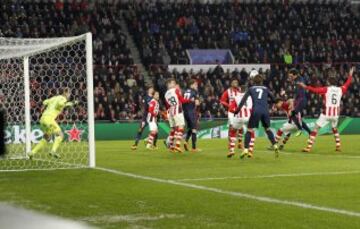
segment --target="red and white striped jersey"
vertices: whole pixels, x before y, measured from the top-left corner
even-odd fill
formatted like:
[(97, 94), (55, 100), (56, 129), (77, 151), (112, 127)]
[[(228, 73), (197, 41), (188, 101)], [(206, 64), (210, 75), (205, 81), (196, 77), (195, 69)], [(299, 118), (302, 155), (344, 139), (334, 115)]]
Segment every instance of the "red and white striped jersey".
[(165, 99), (168, 110), (168, 114), (171, 116), (174, 116), (180, 113), (184, 113), (183, 112), (182, 104), (190, 102), (192, 100), (186, 99), (184, 98), (181, 93), (180, 89), (176, 88), (174, 88), (167, 90), (167, 92), (165, 94)]
[(241, 91), (237, 88), (233, 88), (231, 87), (226, 90), (225, 90), (220, 99), (220, 103), (226, 107), (228, 108), (228, 112), (232, 112), (232, 113), (236, 110), (237, 106), (237, 105), (235, 102), (236, 97), (240, 95)]
[[(246, 102), (239, 112), (236, 116), (236, 117), (241, 118), (249, 118), (251, 114), (253, 103), (252, 105), (252, 100), (250, 96), (249, 96), (246, 101)], [(246, 93), (238, 93), (233, 102), (231, 103), (233, 103), (232, 107), (235, 107), (235, 111), (236, 110), (241, 101), (245, 94)]]
[(343, 86), (339, 87), (335, 86), (321, 87), (316, 87), (306, 86), (305, 89), (310, 91), (311, 92), (322, 95), (323, 100), (323, 114), (327, 116), (336, 117), (340, 115), (340, 108), (342, 95), (346, 93), (347, 90), (350, 85), (352, 79), (352, 75), (349, 75), (347, 80)]
[(149, 102), (148, 111), (148, 120), (151, 121), (156, 121), (157, 119), (157, 118), (159, 111), (159, 102), (157, 100), (153, 99)]

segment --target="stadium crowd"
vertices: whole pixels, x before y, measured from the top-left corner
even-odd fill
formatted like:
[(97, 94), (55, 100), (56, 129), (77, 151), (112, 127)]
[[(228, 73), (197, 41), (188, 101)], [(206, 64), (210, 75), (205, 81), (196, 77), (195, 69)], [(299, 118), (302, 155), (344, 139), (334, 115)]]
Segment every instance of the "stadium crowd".
[[(170, 77), (175, 77), (184, 89), (186, 80), (195, 79), (199, 82), (202, 102), (200, 108), (203, 119), (209, 119), (226, 117), (225, 109), (219, 104), (219, 96), (229, 85), (231, 77), (237, 77), (241, 83), (246, 82), (249, 74), (242, 70), (238, 72), (224, 72), (220, 67), (211, 72), (167, 72), (165, 64), (188, 63), (185, 50), (190, 48), (218, 48), (231, 49), (237, 63), (271, 63), (271, 70), (262, 73), (266, 76), (266, 83), (278, 96), (281, 90), (287, 90), (291, 86), (286, 80), (287, 70), (294, 64), (298, 66), (311, 84), (320, 85), (325, 83), (327, 74), (337, 74), (340, 84), (345, 80), (348, 64), (334, 64), (338, 62), (360, 62), (360, 18), (351, 11), (348, 5), (342, 3), (330, 4), (313, 3), (309, 4), (278, 4), (272, 3), (260, 4), (220, 3), (222, 5), (202, 4), (191, 1), (174, 4), (169, 2), (147, 1), (139, 1), (128, 3), (110, 3), (90, 1), (36, 1), (10, 0), (2, 1), (0, 13), (0, 37), (52, 37), (77, 35), (89, 31), (93, 33), (95, 114), (96, 120), (109, 120), (114, 121), (139, 119), (141, 115), (141, 104), (146, 88), (144, 77), (134, 62), (127, 44), (128, 37), (121, 31), (120, 21), (121, 15), (126, 10), (125, 16), (130, 34), (132, 34), (155, 87), (163, 94), (165, 89), (165, 80)], [(360, 116), (359, 78), (355, 76), (349, 93), (344, 98), (342, 115)], [(318, 96), (311, 94), (305, 115), (319, 115), (321, 100)], [(317, 64), (322, 61), (328, 64)]]
[(187, 63), (185, 49), (212, 49), (216, 48), (231, 49), (237, 63), (277, 63), (284, 62), (296, 64), (306, 62), (329, 62), (360, 61), (360, 18), (352, 11), (350, 4), (342, 3), (328, 4), (317, 1), (310, 3), (302, 3), (286, 4), (273, 1), (260, 4), (256, 2), (244, 4), (237, 1), (223, 2), (219, 4), (204, 4), (193, 1), (186, 1), (176, 4), (166, 1), (140, 1), (129, 5), (129, 12), (127, 19), (130, 30), (142, 52), (143, 59), (146, 64), (167, 64), (167, 58), (162, 58), (166, 52), (170, 56), (171, 64), (180, 64)]

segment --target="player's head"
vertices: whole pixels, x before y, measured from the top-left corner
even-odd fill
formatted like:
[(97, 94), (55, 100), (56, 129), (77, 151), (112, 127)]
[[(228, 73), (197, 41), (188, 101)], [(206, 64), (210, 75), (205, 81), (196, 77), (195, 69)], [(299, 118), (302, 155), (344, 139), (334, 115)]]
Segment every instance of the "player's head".
[(298, 72), (295, 68), (291, 68), (293, 69), (290, 69), (288, 73), (288, 77), (289, 77), (291, 81), (292, 79), (292, 81), (296, 79), (299, 73)]
[(330, 76), (329, 78), (328, 76), (328, 81), (331, 86), (333, 86), (337, 85), (337, 78), (334, 76)]
[(147, 88), (147, 91), (148, 95), (152, 96), (154, 93), (154, 87), (151, 85), (150, 84)]
[(239, 86), (239, 83), (237, 78), (233, 78), (231, 81), (231, 87), (236, 88)]
[(284, 101), (280, 98), (276, 98), (275, 101), (275, 105), (277, 109), (280, 109), (282, 106)]
[(196, 80), (192, 79), (189, 81), (189, 85), (191, 89), (198, 90), (198, 84)]
[(175, 79), (171, 78), (172, 79), (168, 79), (167, 82), (167, 88), (170, 89), (175, 88), (177, 84)]
[(160, 96), (159, 92), (158, 91), (154, 91), (153, 96), (153, 97), (155, 100), (159, 100)]
[(263, 85), (263, 80), (264, 80), (262, 76), (260, 74), (256, 75), (253, 79), (254, 86), (255, 85)]

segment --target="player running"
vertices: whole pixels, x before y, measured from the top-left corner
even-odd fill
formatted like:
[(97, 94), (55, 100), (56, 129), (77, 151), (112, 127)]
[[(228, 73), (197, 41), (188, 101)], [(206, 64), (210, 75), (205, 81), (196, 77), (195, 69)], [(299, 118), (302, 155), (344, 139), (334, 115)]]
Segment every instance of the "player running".
[(201, 151), (197, 148), (196, 144), (197, 140), (197, 133), (199, 117), (198, 115), (197, 108), (200, 104), (200, 102), (198, 96), (198, 84), (196, 80), (190, 80), (189, 84), (190, 88), (187, 89), (184, 94), (184, 98), (187, 99), (191, 100), (193, 102), (183, 104), (184, 116), (186, 123), (187, 129), (188, 129), (185, 140), (184, 147), (185, 151), (188, 151), (188, 142), (191, 136), (192, 143), (192, 147), (191, 151), (193, 152), (197, 152)]
[[(237, 79), (233, 78), (231, 81), (231, 87), (224, 91), (220, 99), (220, 103), (225, 107), (227, 108), (228, 112), (228, 119), (229, 127), (228, 131), (229, 149), (231, 148), (230, 146), (235, 143), (232, 138), (236, 138), (236, 134), (238, 133), (238, 148), (242, 148), (242, 141), (243, 129), (239, 129), (239, 131), (236, 131), (233, 126), (234, 120), (234, 112), (236, 109), (237, 105), (235, 102), (235, 98), (239, 96), (241, 92), (239, 88), (239, 83)], [(234, 155), (230, 153), (229, 152), (228, 156), (231, 157)]]
[(175, 80), (170, 78), (167, 82), (167, 86), (168, 90), (165, 94), (165, 98), (166, 104), (168, 108), (168, 118), (171, 129), (169, 136), (169, 142), (170, 150), (177, 152), (182, 152), (181, 146), (181, 142), (183, 137), (185, 123), (182, 103), (188, 103), (192, 100), (188, 99), (185, 99), (182, 95), (180, 90)]
[(319, 129), (323, 127), (329, 123), (331, 124), (333, 133), (335, 138), (336, 146), (336, 151), (341, 152), (340, 143), (340, 137), (337, 128), (338, 121), (340, 113), (340, 108), (342, 95), (346, 93), (350, 85), (352, 80), (352, 76), (355, 69), (353, 66), (350, 70), (348, 77), (344, 85), (340, 86), (342, 87), (337, 86), (338, 79), (331, 75), (328, 79), (330, 86), (322, 87), (316, 87), (308, 86), (303, 83), (299, 83), (298, 85), (303, 88), (317, 94), (321, 95), (323, 99), (323, 108), (322, 113), (316, 122), (315, 127), (311, 133), (309, 138), (307, 147), (303, 149), (303, 152), (310, 152), (314, 143), (317, 134)]
[(53, 144), (49, 155), (55, 158), (61, 158), (57, 151), (64, 137), (63, 133), (60, 127), (56, 121), (56, 119), (61, 113), (65, 107), (70, 107), (77, 104), (77, 101), (71, 102), (67, 102), (70, 97), (70, 89), (64, 89), (64, 92), (60, 95), (54, 96), (42, 102), (45, 109), (40, 119), (40, 128), (43, 132), (43, 137), (37, 145), (33, 149), (28, 155), (31, 160), (34, 155), (38, 153), (41, 149), (45, 147), (48, 141), (50, 141), (52, 136), (55, 136)]
[(309, 135), (311, 131), (310, 129), (305, 122), (302, 121), (302, 113), (305, 108), (306, 108), (307, 104), (307, 96), (306, 91), (302, 88), (297, 85), (300, 83), (305, 83), (305, 78), (299, 74), (299, 72), (294, 68), (289, 70), (288, 76), (293, 83), (294, 81), (295, 87), (294, 95), (295, 95), (293, 111), (292, 109), (291, 113), (290, 118), (292, 121), (297, 127), (299, 131), (294, 135), (299, 137), (302, 133), (303, 129), (308, 132)]
[[(139, 142), (141, 138), (143, 132), (145, 128), (148, 124), (147, 120), (149, 107), (149, 104), (153, 97), (154, 92), (154, 88), (155, 87), (151, 86), (147, 88), (147, 93), (145, 96), (142, 102), (143, 102), (143, 112), (144, 112), (142, 117), (138, 131), (135, 138), (135, 142), (132, 146), (131, 148), (132, 150), (136, 150)], [(156, 145), (156, 141), (157, 139), (155, 137), (154, 142), (155, 147)]]
[(154, 140), (156, 139), (158, 134), (157, 117), (159, 113), (159, 92), (155, 91), (152, 99), (149, 103), (148, 110), (147, 114), (148, 114), (147, 118), (147, 122), (149, 125), (149, 130), (150, 130), (147, 142), (146, 149), (147, 149), (151, 150), (155, 148), (154, 144)]
[(275, 156), (278, 157), (279, 151), (278, 146), (275, 140), (273, 132), (270, 129), (270, 120), (268, 100), (269, 97), (272, 101), (276, 101), (274, 97), (267, 87), (263, 86), (263, 77), (259, 74), (253, 78), (254, 85), (249, 88), (241, 100), (241, 101), (234, 113), (234, 114), (238, 114), (247, 101), (249, 96), (251, 97), (253, 105), (251, 115), (248, 123), (248, 127), (247, 131), (245, 135), (245, 147), (240, 157), (240, 158), (244, 158), (246, 156), (253, 157), (253, 152), (249, 150), (251, 143), (253, 146), (255, 139), (255, 135), (254, 128), (258, 128), (260, 120), (265, 129), (267, 136), (274, 148)]

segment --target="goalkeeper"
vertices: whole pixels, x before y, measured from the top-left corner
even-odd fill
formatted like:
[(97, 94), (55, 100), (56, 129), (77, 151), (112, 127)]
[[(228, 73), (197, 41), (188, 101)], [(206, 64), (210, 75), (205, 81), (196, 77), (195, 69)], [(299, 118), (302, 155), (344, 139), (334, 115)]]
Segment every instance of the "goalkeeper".
[(32, 159), (35, 154), (39, 152), (43, 148), (44, 148), (51, 139), (53, 135), (55, 136), (53, 145), (49, 155), (56, 158), (61, 158), (57, 151), (62, 141), (64, 136), (62, 131), (60, 127), (56, 121), (56, 119), (65, 107), (69, 107), (77, 104), (77, 101), (71, 102), (67, 102), (70, 97), (70, 89), (64, 89), (63, 95), (57, 95), (43, 101), (44, 111), (40, 119), (40, 128), (44, 133), (43, 137), (37, 145), (33, 149), (29, 155), (29, 158)]

